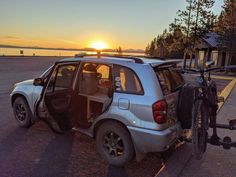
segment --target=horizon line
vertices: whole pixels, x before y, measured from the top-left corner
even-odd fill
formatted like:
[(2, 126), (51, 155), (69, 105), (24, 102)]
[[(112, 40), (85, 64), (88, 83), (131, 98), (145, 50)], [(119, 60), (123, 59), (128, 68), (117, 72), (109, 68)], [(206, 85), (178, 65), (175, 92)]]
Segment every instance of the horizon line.
[[(33, 49), (50, 50), (57, 50), (74, 51), (97, 51), (97, 49), (93, 48), (58, 48), (48, 47), (32, 46), (20, 46), (10, 45), (0, 44), (0, 49), (1, 47), (4, 48), (16, 48), (29, 49)], [(142, 49), (122, 49), (122, 52), (127, 53), (131, 52), (140, 53), (144, 53), (144, 50)], [(108, 48), (106, 49), (102, 49), (103, 52), (115, 52), (118, 50), (116, 49), (112, 49)]]

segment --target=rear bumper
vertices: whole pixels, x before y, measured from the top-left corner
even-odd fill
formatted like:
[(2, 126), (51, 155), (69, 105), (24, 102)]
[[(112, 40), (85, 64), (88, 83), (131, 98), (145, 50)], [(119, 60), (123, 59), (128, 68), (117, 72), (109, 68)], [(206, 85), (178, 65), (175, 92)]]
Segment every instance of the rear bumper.
[(140, 152), (144, 153), (151, 152), (159, 152), (167, 150), (172, 144), (176, 142), (176, 140), (180, 137), (182, 133), (182, 129), (180, 123), (176, 123), (176, 124), (169, 128), (161, 131), (144, 129), (142, 128), (132, 127), (128, 126), (129, 131), (130, 131), (135, 148), (137, 150)]

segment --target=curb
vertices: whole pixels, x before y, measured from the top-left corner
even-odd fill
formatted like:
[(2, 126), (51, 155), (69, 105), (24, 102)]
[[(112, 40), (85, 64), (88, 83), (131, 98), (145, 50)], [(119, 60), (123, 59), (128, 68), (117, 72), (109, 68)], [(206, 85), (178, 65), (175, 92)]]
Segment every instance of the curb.
[[(219, 112), (222, 107), (223, 106), (226, 100), (230, 94), (236, 84), (236, 80), (234, 77), (233, 80), (231, 77), (230, 81), (232, 79), (232, 80), (222, 91), (219, 96), (224, 97), (224, 99), (225, 101), (220, 103), (218, 103), (219, 108), (218, 108), (217, 112)], [(227, 80), (229, 79), (224, 79)]]
[(159, 171), (155, 176), (156, 177), (179, 177), (184, 169), (191, 159), (192, 157), (192, 149), (191, 145), (185, 143), (176, 149), (174, 153), (168, 160), (167, 158), (167, 162), (163, 164), (162, 168)]

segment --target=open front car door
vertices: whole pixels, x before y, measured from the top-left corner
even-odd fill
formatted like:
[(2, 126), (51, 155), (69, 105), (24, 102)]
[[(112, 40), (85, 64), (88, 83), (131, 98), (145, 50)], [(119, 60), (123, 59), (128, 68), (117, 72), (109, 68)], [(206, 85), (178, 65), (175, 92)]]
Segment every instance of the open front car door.
[(46, 122), (50, 127), (53, 131), (60, 132), (64, 132), (70, 130), (75, 125), (76, 121), (75, 115), (76, 115), (74, 106), (75, 107), (77, 99), (75, 88), (75, 79), (78, 68), (78, 63), (73, 62), (71, 63), (59, 63), (54, 66), (50, 74), (49, 78), (45, 84), (40, 98), (36, 106), (36, 112), (37, 116)]

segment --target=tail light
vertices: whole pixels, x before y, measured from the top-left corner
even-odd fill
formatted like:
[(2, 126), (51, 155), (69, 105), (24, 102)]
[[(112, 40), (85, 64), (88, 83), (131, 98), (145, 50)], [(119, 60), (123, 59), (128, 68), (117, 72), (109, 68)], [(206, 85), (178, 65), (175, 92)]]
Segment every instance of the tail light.
[(153, 115), (155, 122), (159, 124), (163, 124), (167, 122), (167, 108), (168, 106), (165, 100), (161, 100), (159, 101), (154, 103), (152, 107)]

